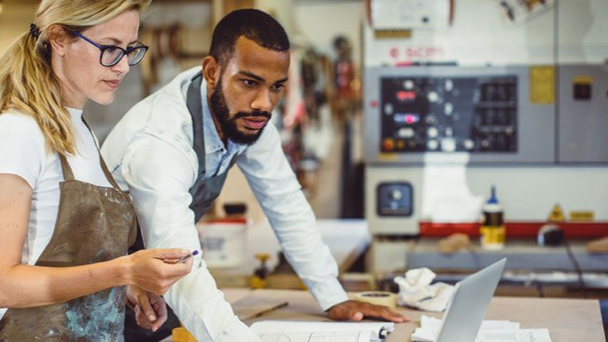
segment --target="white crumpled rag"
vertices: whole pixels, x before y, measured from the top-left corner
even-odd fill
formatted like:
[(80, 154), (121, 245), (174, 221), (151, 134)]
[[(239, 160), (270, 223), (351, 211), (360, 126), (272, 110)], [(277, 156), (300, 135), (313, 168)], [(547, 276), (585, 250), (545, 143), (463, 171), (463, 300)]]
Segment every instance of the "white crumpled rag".
[(454, 286), (443, 283), (438, 283), (430, 285), (436, 274), (427, 268), (419, 268), (410, 270), (405, 273), (405, 277), (399, 276), (394, 278), (395, 283), (399, 285), (398, 303), (402, 306), (408, 306), (420, 309), (420, 310), (429, 311), (441, 312), (445, 310), (454, 290)]

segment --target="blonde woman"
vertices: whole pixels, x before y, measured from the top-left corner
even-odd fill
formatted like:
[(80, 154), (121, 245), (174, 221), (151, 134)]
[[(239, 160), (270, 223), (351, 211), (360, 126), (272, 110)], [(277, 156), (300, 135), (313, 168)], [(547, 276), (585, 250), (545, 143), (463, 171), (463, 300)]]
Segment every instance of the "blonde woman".
[[(148, 6), (150, 0), (43, 0), (30, 27), (0, 59), (0, 309), (0, 341), (73, 341), (115, 341), (123, 339), (125, 299), (125, 285), (129, 285), (130, 298), (152, 297), (153, 304), (175, 282), (190, 272), (193, 259), (177, 262), (190, 254), (190, 250), (174, 249), (141, 251), (127, 257), (127, 248), (135, 241), (136, 217), (129, 196), (120, 191), (100, 156), (95, 138), (83, 119), (83, 108), (88, 99), (103, 104), (110, 104), (121, 81), (132, 66), (141, 60), (147, 49), (137, 41), (140, 12)], [(148, 306), (135, 311), (151, 316), (163, 316)], [(153, 317), (160, 325), (163, 317)]]

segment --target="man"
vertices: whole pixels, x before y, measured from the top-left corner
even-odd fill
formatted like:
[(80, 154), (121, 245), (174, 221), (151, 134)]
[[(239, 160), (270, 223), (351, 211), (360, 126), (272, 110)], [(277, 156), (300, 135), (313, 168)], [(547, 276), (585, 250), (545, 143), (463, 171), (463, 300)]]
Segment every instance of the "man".
[[(201, 249), (195, 225), (219, 195), (229, 169), (236, 163), (245, 175), (280, 241), (289, 261), (329, 317), (340, 320), (361, 320), (365, 315), (400, 322), (406, 318), (387, 308), (349, 300), (337, 279), (337, 266), (327, 247), (323, 244), (315, 224), (315, 218), (283, 153), (277, 129), (268, 122), (286, 83), (290, 59), (288, 38), (280, 24), (263, 12), (251, 9), (232, 12), (220, 21), (214, 31), (209, 57), (204, 58), (202, 66), (183, 73), (161, 90), (142, 101), (130, 110), (108, 137), (102, 151), (110, 169), (123, 188), (128, 189), (133, 197), (146, 249), (163, 247)], [(259, 341), (258, 337), (237, 319), (200, 258), (201, 266), (173, 286), (164, 297), (185, 326), (200, 341)]]

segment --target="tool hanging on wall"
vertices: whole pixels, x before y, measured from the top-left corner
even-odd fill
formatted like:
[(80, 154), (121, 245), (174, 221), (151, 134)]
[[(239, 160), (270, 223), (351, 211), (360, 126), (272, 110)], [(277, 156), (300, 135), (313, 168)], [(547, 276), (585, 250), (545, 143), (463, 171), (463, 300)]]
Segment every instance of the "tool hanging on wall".
[(555, 0), (496, 0), (509, 24), (516, 25), (524, 22), (543, 13), (554, 5)]

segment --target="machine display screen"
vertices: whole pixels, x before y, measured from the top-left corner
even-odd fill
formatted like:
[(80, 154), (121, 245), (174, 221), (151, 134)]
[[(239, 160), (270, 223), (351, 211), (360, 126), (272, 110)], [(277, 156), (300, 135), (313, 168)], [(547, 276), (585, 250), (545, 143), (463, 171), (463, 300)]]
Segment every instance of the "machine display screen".
[(469, 152), (474, 153), (493, 152), (517, 153), (517, 114), (518, 110), (517, 87), (517, 77), (512, 75), (506, 76), (458, 77), (386, 77), (381, 80), (381, 151), (393, 153), (424, 152)]

